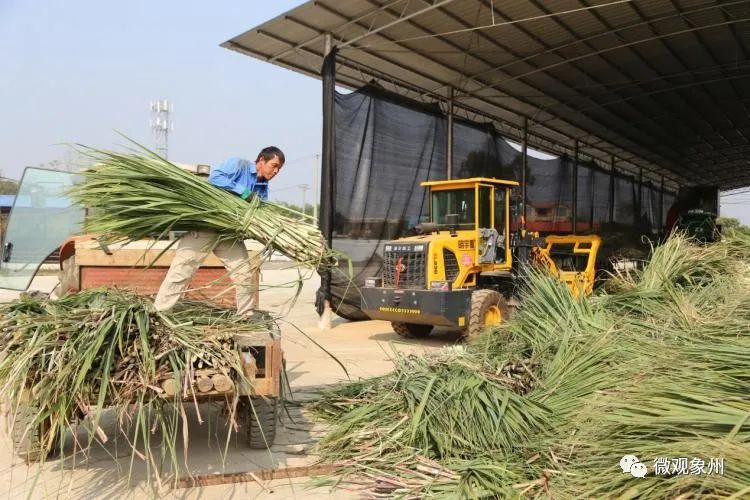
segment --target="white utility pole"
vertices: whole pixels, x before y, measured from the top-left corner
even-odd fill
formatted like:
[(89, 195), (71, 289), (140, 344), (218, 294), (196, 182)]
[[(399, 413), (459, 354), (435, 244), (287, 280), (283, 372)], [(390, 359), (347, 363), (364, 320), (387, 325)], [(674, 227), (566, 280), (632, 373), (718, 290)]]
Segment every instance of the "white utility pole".
[(174, 105), (164, 98), (163, 100), (152, 101), (150, 104), (151, 115), (150, 126), (155, 138), (155, 151), (164, 158), (168, 158), (168, 144), (169, 132), (174, 130), (174, 123), (170, 117), (170, 112), (174, 111)]
[(310, 191), (310, 186), (307, 184), (300, 184), (298, 187), (301, 189), (302, 193), (302, 212), (305, 216), (306, 214), (306, 193), (309, 189)]

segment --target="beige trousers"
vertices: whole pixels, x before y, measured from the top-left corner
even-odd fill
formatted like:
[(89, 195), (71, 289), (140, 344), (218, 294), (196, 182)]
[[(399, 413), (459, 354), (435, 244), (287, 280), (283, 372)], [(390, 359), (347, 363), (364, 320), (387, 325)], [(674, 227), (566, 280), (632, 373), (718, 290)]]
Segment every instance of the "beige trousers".
[(227, 270), (235, 288), (238, 316), (248, 316), (253, 312), (255, 292), (249, 257), (243, 241), (224, 241), (217, 243), (217, 234), (212, 231), (189, 231), (177, 243), (176, 253), (165, 278), (161, 285), (155, 300), (155, 308), (159, 311), (168, 311), (177, 303), (208, 254), (212, 252), (221, 260)]

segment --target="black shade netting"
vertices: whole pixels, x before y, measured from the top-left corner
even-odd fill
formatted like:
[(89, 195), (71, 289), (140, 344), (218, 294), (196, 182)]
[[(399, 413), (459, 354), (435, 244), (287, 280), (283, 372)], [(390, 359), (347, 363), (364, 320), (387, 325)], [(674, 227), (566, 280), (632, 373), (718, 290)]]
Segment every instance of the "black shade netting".
[(404, 101), (373, 86), (369, 86), (349, 94), (337, 94), (335, 100), (336, 145), (335, 150), (336, 163), (334, 189), (335, 204), (332, 247), (351, 258), (351, 277), (348, 268), (349, 262), (342, 262), (339, 270), (333, 273), (331, 285), (332, 307), (338, 315), (351, 319), (365, 319), (360, 310), (360, 298), (359, 289), (367, 278), (381, 275), (384, 243), (412, 233), (412, 229), (428, 212), (426, 192), (419, 184), (424, 181), (446, 179), (446, 121), (437, 107), (423, 106)]
[(662, 206), (662, 210), (663, 218), (662, 222), (665, 233), (671, 229), (668, 223), (673, 221), (669, 220), (670, 211), (674, 206), (677, 198), (675, 194), (671, 193), (665, 191), (663, 195)]
[(649, 183), (642, 186), (643, 196), (642, 208), (645, 217), (647, 217), (649, 227), (652, 234), (659, 234), (663, 225), (661, 218), (660, 199), (660, 189)]
[(476, 124), (455, 120), (453, 135), (453, 178), (485, 177), (520, 181), (522, 168), (521, 153), (515, 149), (489, 125)]
[(566, 157), (562, 157), (548, 160), (530, 157), (527, 161), (528, 168), (526, 178), (527, 192), (526, 225), (527, 230), (538, 232), (543, 235), (555, 233), (571, 233), (573, 229), (573, 163)]
[[(335, 93), (334, 144), (329, 156), (334, 162), (330, 195), (324, 189), (321, 204), (335, 207), (331, 215), (332, 247), (350, 258), (333, 271), (331, 279), (331, 306), (339, 316), (350, 319), (367, 319), (360, 309), (360, 290), (366, 278), (382, 276), (384, 244), (389, 241), (414, 234), (414, 226), (427, 218), (430, 209), (422, 181), (447, 179), (447, 119), (436, 105), (421, 104), (387, 92), (372, 83), (350, 94)], [(631, 177), (612, 175), (589, 162), (579, 161), (576, 187), (574, 161), (566, 157), (545, 160), (529, 156), (527, 160), (527, 229), (545, 234), (590, 233), (602, 235), (601, 262), (613, 256), (643, 256), (648, 249), (646, 236), (653, 237), (661, 229), (674, 197), (650, 185), (641, 186)], [(491, 177), (522, 182), (522, 153), (512, 146), (490, 125), (455, 119), (453, 130), (453, 178)], [(518, 229), (521, 217), (521, 188), (515, 188), (512, 197), (511, 230)], [(573, 225), (574, 202), (576, 221)]]
[(603, 224), (609, 223), (610, 191), (610, 175), (589, 163), (580, 162), (578, 167), (577, 208), (578, 232), (582, 234), (598, 234), (601, 230)]
[[(521, 153), (507, 142), (503, 136), (499, 135), (491, 124), (483, 124), (454, 120), (453, 143), (453, 178), (487, 177), (520, 182), (522, 175), (523, 166)], [(511, 231), (518, 229), (520, 221), (521, 189), (517, 188), (512, 191), (511, 202)]]

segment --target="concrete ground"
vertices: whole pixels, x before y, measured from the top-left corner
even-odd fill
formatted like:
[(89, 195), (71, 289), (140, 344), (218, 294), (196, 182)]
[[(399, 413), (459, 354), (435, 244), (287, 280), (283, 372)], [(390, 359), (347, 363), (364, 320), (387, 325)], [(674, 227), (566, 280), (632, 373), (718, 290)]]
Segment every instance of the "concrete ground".
[[(343, 364), (352, 379), (387, 374), (392, 368), (394, 355), (400, 354), (425, 354), (458, 342), (457, 332), (438, 331), (428, 339), (407, 341), (394, 334), (389, 323), (379, 321), (349, 322), (334, 316), (331, 329), (320, 330), (313, 303), (319, 280), (316, 273), (306, 279), (296, 302), (292, 303), (300, 273), (283, 262), (273, 262), (262, 273), (261, 308), (283, 316), (282, 341), (294, 402), (287, 405), (290, 414), (284, 414), (277, 433), (277, 439), (271, 450), (250, 450), (236, 434), (227, 445), (227, 427), (219, 405), (202, 405), (197, 409), (189, 405), (187, 411), (190, 418), (187, 467), (193, 475), (244, 472), (265, 468), (291, 467), (315, 463), (313, 447), (324, 429), (310, 419), (299, 403), (314, 396), (319, 387), (344, 382), (347, 378), (342, 368), (314, 342), (325, 348)], [(137, 458), (131, 463), (131, 454), (126, 442), (120, 435), (114, 412), (108, 412), (106, 421), (100, 425), (110, 438), (106, 445), (95, 445), (87, 457), (79, 453), (71, 457), (74, 435), (68, 435), (63, 455), (66, 459), (52, 458), (43, 467), (26, 465), (13, 454), (4, 426), (0, 441), (0, 495), (9, 498), (139, 498), (153, 496), (153, 490), (145, 481), (145, 463)], [(157, 497), (186, 499), (273, 498), (356, 498), (356, 492), (339, 489), (331, 491), (328, 487), (311, 488), (309, 478), (259, 483), (255, 482), (181, 489), (157, 488)], [(56, 276), (38, 276), (31, 288), (49, 292), (57, 282)], [(18, 293), (0, 290), (0, 301), (14, 299)], [(176, 443), (179, 455), (184, 453), (183, 443)], [(130, 473), (130, 485), (125, 483)]]

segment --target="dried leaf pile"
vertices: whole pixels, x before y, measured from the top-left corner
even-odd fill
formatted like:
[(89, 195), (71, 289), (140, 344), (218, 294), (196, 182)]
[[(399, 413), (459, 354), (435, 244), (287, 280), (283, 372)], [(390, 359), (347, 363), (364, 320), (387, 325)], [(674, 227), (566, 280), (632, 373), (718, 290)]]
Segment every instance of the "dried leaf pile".
[[(134, 429), (127, 437), (134, 455), (145, 459), (152, 475), (159, 476), (156, 464), (171, 461), (174, 471), (179, 470), (176, 442), (179, 434), (186, 443), (182, 398), (192, 398), (192, 383), (196, 369), (209, 368), (235, 380), (243, 377), (239, 353), (232, 339), (235, 333), (272, 332), (274, 325), (264, 319), (254, 322), (236, 317), (233, 312), (198, 303), (186, 303), (170, 314), (156, 312), (151, 301), (129, 292), (112, 289), (91, 289), (55, 300), (25, 295), (17, 301), (0, 305), (0, 327), (2, 351), (0, 355), (0, 393), (15, 421), (12, 434), (18, 437), (32, 436), (40, 429), (44, 429), (37, 447), (28, 448), (28, 459), (44, 459), (46, 452), (61, 444), (64, 432), (80, 423), (88, 432), (88, 441), (75, 443), (78, 448), (87, 449), (96, 439), (107, 440), (98, 423), (105, 408), (115, 407), (122, 428)], [(150, 440), (157, 429), (160, 437), (160, 456), (154, 456)], [(165, 393), (162, 382), (166, 379), (176, 380), (177, 389), (172, 396)]]
[(217, 233), (219, 240), (252, 239), (265, 245), (264, 257), (276, 250), (312, 270), (334, 265), (340, 255), (328, 248), (324, 238), (312, 221), (302, 220), (305, 216), (286, 207), (261, 200), (254, 195), (246, 201), (173, 164), (166, 159), (135, 143), (135, 151), (122, 153), (80, 146), (80, 152), (94, 164), (82, 171), (82, 181), (71, 190), (70, 195), (75, 202), (88, 209), (85, 227), (88, 232), (96, 233), (104, 240), (114, 241), (148, 239), (174, 231), (211, 230)]
[[(350, 384), (324, 394), (313, 408), (332, 428), (319, 445), (325, 461), (347, 463), (339, 482), (359, 489), (365, 497), (520, 498), (746, 498), (750, 493), (750, 237), (730, 232), (719, 242), (705, 247), (676, 236), (654, 250), (644, 270), (613, 278), (613, 286), (589, 299), (576, 300), (560, 282), (542, 272), (532, 272), (520, 309), (511, 322), (485, 334), (464, 349), (454, 348), (433, 358), (402, 357), (391, 375)], [(647, 469), (646, 477), (636, 477), (620, 468), (623, 455), (635, 455)]]

